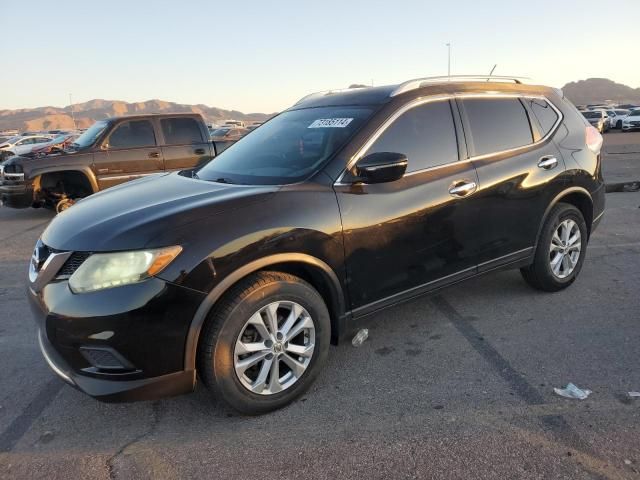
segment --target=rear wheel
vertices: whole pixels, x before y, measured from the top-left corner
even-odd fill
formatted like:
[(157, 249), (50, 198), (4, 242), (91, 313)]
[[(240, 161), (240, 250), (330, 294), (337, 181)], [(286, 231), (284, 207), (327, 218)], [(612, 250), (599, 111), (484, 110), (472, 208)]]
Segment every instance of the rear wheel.
[(232, 407), (245, 414), (260, 414), (285, 406), (305, 391), (315, 379), (327, 357), (330, 339), (330, 322), (328, 310), (321, 296), (310, 284), (295, 276), (279, 272), (259, 272), (248, 277), (230, 290), (211, 313), (201, 336), (198, 353), (198, 372), (201, 379), (214, 395), (223, 399)]
[(575, 281), (582, 267), (586, 253), (588, 230), (582, 214), (574, 205), (558, 203), (552, 210), (548, 216), (543, 227), (536, 250), (533, 264), (520, 270), (524, 278), (531, 286), (537, 289), (550, 292), (558, 291), (567, 287)]

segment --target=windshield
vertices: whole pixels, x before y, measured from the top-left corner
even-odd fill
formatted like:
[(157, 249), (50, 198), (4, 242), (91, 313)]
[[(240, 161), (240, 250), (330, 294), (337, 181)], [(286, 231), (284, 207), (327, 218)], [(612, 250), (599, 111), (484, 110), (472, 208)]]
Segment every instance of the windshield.
[(372, 112), (371, 108), (335, 106), (288, 111), (281, 114), (252, 132), (230, 147), (197, 172), (198, 178), (229, 183), (271, 185), (294, 183), (302, 180), (319, 169), (329, 157), (342, 147), (355, 131), (368, 119)]
[(633, 111), (628, 115), (632, 117), (636, 116), (640, 116), (640, 110), (635, 110)]
[(74, 141), (71, 148), (78, 150), (86, 148), (94, 144), (96, 140), (108, 126), (108, 121), (99, 121), (95, 123)]
[(15, 143), (23, 138), (22, 136), (15, 136), (7, 139), (4, 141), (7, 143), (15, 144)]
[(217, 129), (210, 133), (211, 137), (216, 136), (223, 136), (231, 129)]
[(593, 111), (591, 112), (583, 112), (584, 117), (588, 119), (591, 119), (602, 118), (603, 115), (602, 112), (597, 111)]
[(629, 110), (616, 110), (615, 113), (619, 116), (623, 116), (629, 114)]

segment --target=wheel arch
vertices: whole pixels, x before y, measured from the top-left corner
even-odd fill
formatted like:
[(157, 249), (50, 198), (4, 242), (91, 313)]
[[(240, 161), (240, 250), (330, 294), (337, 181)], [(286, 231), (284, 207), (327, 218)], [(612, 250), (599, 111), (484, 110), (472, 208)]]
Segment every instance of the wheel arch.
[(585, 220), (589, 235), (591, 234), (593, 219), (593, 201), (591, 196), (585, 188), (575, 186), (562, 191), (550, 202), (545, 211), (539, 226), (536, 241), (536, 247), (537, 245), (544, 225), (553, 207), (560, 202), (571, 204), (580, 210)]
[(223, 279), (203, 300), (190, 324), (185, 345), (185, 357), (184, 366), (185, 370), (195, 370), (197, 352), (200, 334), (207, 318), (218, 300), (234, 285), (249, 275), (258, 271), (265, 270), (279, 271), (298, 276), (308, 282), (318, 291), (325, 301), (330, 312), (332, 342), (336, 342), (344, 328), (345, 316), (345, 300), (343, 291), (337, 275), (325, 262), (311, 255), (300, 253), (284, 253), (271, 255), (251, 262), (241, 267)]
[(97, 180), (90, 168), (73, 168), (62, 166), (58, 168), (48, 169), (33, 173), (34, 185), (39, 186), (42, 178), (48, 175), (69, 173), (82, 175), (86, 179), (88, 184), (91, 189), (91, 193), (95, 193), (99, 191)]

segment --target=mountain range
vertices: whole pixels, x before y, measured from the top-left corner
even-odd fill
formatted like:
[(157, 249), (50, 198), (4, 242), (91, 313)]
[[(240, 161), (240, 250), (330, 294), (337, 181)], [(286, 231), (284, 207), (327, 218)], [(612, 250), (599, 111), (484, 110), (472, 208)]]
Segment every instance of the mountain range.
[(562, 89), (566, 97), (570, 99), (575, 105), (580, 105), (612, 102), (618, 104), (623, 104), (628, 103), (640, 105), (640, 88), (634, 88), (613, 81), (605, 78), (590, 78), (588, 79), (567, 83)]
[[(59, 129), (72, 129), (75, 121), (78, 128), (86, 128), (97, 120), (115, 116), (154, 113), (201, 113), (208, 123), (218, 124), (230, 119), (249, 121), (264, 121), (274, 114), (254, 113), (247, 114), (233, 110), (226, 110), (201, 104), (195, 105), (181, 104), (159, 100), (131, 103), (115, 100), (106, 100), (96, 99), (86, 102), (73, 105), (73, 117), (71, 107), (43, 107), (13, 110), (0, 110), (0, 130), (15, 129), (22, 131), (33, 131)], [(640, 88), (634, 88), (603, 78), (591, 78), (568, 83), (562, 88), (566, 96), (576, 105), (580, 105), (610, 101), (617, 103), (629, 103), (640, 104)]]
[(181, 104), (159, 100), (154, 100), (132, 103), (121, 101), (95, 99), (90, 101), (73, 105), (73, 117), (70, 106), (64, 107), (45, 107), (11, 110), (0, 110), (0, 130), (11, 129), (17, 129), (21, 131), (34, 131), (60, 129), (72, 129), (74, 125), (74, 116), (77, 128), (86, 128), (98, 120), (116, 116), (156, 113), (199, 113), (204, 117), (207, 123), (219, 124), (229, 119), (248, 121), (263, 121), (269, 118), (274, 114), (254, 113), (247, 114), (233, 110), (226, 110), (201, 104), (195, 105)]

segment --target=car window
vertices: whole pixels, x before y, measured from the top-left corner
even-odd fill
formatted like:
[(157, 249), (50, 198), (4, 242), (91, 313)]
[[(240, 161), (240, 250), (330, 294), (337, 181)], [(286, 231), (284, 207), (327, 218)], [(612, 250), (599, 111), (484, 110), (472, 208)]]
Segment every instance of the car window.
[(408, 160), (407, 172), (422, 170), (431, 167), (450, 163), (458, 160), (458, 150), (454, 123), (449, 100), (425, 103), (404, 113), (389, 126), (367, 151), (366, 153), (389, 152), (404, 154)]
[(182, 145), (198, 143), (204, 142), (202, 136), (199, 123), (193, 118), (168, 118), (161, 120), (161, 126), (164, 136), (166, 144)]
[(483, 155), (506, 150), (527, 145), (533, 143), (533, 138), (528, 116), (522, 103), (516, 98), (498, 98), (494, 99), (482, 98), (467, 98), (462, 101), (470, 129), (470, 133), (474, 150), (474, 155)]
[(133, 121), (127, 121), (122, 123), (111, 133), (108, 144), (110, 148), (132, 148), (150, 146), (156, 145), (155, 136), (151, 122), (144, 120), (137, 120)]
[(547, 101), (542, 99), (528, 99), (529, 105), (532, 111), (539, 123), (542, 129), (542, 136), (547, 135), (555, 125), (559, 117), (557, 113)]

